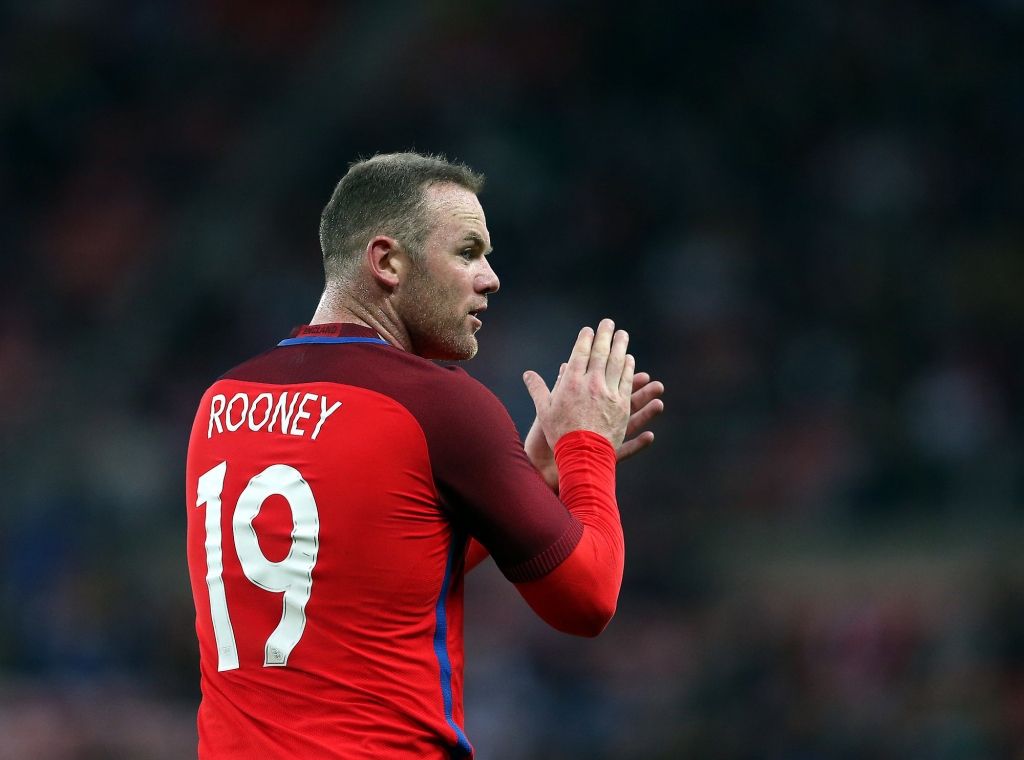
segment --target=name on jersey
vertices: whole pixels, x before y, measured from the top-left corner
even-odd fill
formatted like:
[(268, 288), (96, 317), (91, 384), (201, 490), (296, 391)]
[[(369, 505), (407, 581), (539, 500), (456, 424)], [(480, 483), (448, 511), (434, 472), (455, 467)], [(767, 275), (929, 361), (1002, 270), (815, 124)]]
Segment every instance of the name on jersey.
[[(310, 421), (317, 412), (317, 402), (319, 402), (319, 418), (312, 430), (310, 438), (316, 440), (324, 424), (342, 404), (339, 400), (329, 406), (328, 398), (317, 394), (297, 392), (292, 395), (284, 390), (276, 400), (273, 394), (266, 392), (258, 394), (251, 402), (247, 393), (241, 392), (235, 394), (229, 401), (224, 394), (216, 394), (211, 398), (208, 438), (212, 437), (215, 428), (217, 433), (235, 432), (245, 424), (254, 432), (259, 432), (266, 426), (266, 432), (276, 432), (287, 435), (304, 436)], [(313, 403), (310, 411), (306, 411), (306, 405)]]

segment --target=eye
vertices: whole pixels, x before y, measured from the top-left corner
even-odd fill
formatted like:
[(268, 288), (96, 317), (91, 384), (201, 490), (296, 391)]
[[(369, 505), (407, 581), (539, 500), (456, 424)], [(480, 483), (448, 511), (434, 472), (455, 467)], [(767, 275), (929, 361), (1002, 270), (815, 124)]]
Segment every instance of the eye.
[(474, 257), (475, 251), (473, 248), (467, 248), (460, 252), (459, 256), (460, 255), (464, 260), (469, 261)]

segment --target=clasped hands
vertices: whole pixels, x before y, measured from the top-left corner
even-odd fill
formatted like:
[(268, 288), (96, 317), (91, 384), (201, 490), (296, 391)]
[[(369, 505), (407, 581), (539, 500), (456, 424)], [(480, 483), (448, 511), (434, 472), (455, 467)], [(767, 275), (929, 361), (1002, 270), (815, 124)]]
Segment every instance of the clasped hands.
[(649, 373), (635, 373), (635, 358), (626, 352), (629, 336), (624, 330), (616, 331), (613, 320), (603, 319), (595, 333), (589, 326), (581, 330), (568, 361), (562, 364), (553, 388), (549, 390), (540, 375), (528, 370), (523, 378), (538, 413), (523, 445), (528, 457), (552, 489), (558, 491), (558, 474), (553, 452), (554, 445), (563, 434), (576, 430), (590, 430), (607, 438), (616, 449), (617, 461), (628, 459), (653, 443), (654, 433), (643, 429), (665, 409), (660, 397), (664, 391), (663, 383), (651, 380)]

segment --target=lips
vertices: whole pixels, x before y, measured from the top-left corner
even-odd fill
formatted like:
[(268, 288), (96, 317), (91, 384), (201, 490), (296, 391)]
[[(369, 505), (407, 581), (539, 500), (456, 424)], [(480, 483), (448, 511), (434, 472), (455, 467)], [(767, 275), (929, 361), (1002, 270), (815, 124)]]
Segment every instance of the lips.
[(482, 326), (482, 322), (479, 316), (487, 309), (487, 305), (483, 305), (483, 306), (469, 311), (468, 315), (474, 319), (478, 326)]

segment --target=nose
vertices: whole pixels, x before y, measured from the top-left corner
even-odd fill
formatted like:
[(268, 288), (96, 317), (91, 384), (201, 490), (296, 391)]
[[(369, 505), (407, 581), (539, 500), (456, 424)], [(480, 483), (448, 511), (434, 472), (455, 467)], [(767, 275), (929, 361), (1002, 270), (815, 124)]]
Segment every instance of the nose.
[(500, 282), (498, 277), (491, 267), (486, 257), (481, 257), (483, 270), (479, 272), (474, 281), (475, 291), (482, 294), (488, 294), (496, 292), (500, 286)]

